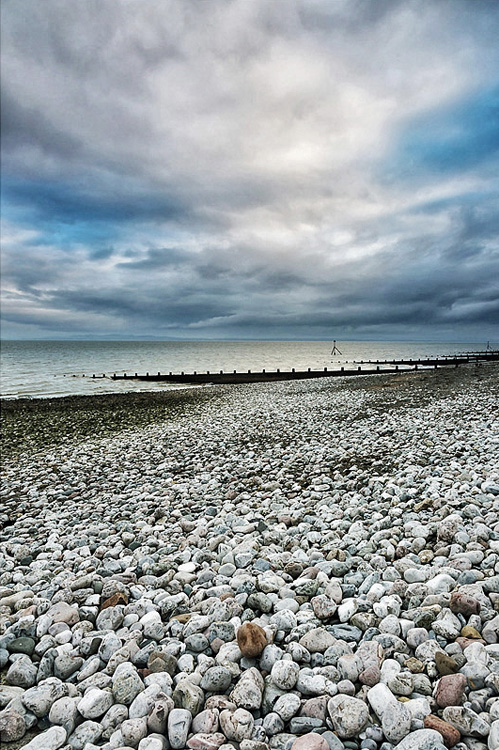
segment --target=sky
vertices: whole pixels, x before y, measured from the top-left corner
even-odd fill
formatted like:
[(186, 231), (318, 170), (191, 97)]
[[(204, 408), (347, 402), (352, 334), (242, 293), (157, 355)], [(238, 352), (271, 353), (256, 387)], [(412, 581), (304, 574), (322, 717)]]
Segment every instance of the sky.
[(2, 155), (2, 337), (13, 339), (320, 339), (499, 342), (499, 2), (488, 0), (41, 0), (1, 0)]

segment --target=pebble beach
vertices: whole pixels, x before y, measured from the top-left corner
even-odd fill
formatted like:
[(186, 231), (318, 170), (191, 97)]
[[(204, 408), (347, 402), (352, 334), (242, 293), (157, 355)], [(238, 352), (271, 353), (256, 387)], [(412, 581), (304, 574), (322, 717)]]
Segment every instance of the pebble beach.
[(499, 366), (486, 364), (400, 374), (200, 388), (179, 391), (3, 402), (3, 480), (0, 510), (0, 738), (3, 748), (37, 750), (219, 750), (498, 750), (499, 742)]

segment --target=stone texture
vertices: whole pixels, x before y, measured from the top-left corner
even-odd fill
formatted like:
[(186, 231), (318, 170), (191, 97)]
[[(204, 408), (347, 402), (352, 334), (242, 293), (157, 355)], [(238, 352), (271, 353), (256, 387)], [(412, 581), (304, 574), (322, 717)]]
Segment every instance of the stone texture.
[(246, 657), (251, 658), (259, 656), (262, 652), (267, 644), (267, 639), (264, 630), (260, 626), (250, 622), (247, 622), (242, 624), (237, 631), (237, 643), (242, 654)]
[(434, 730), (438, 732), (442, 735), (444, 744), (447, 748), (451, 748), (459, 742), (460, 742), (461, 738), (460, 732), (450, 723), (432, 714), (428, 714), (424, 719), (425, 728)]
[(331, 698), (328, 703), (328, 712), (334, 729), (340, 738), (345, 739), (356, 736), (366, 725), (369, 719), (369, 713), (365, 702), (353, 697), (342, 695), (338, 695)]
[(465, 689), (467, 682), (466, 677), (461, 674), (453, 674), (441, 677), (437, 685), (435, 696), (436, 703), (441, 708), (460, 705), (463, 699)]
[(296, 739), (291, 746), (291, 750), (330, 750), (327, 740), (318, 734), (312, 732), (301, 736)]

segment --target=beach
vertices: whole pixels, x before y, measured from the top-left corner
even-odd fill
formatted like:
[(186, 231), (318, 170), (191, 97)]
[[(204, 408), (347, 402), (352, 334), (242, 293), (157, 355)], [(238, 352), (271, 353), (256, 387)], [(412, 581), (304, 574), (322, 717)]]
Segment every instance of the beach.
[(0, 547), (0, 738), (10, 747), (82, 749), (197, 750), (393, 750), (495, 750), (499, 738), (499, 366), (490, 363), (386, 375), (194, 388), (180, 390), (2, 401), (3, 476)]

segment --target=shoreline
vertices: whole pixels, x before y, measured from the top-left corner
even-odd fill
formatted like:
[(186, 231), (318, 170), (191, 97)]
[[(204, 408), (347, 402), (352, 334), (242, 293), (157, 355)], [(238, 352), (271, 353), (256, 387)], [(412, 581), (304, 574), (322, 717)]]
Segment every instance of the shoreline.
[[(36, 398), (0, 398), (2, 431), (0, 441), (2, 455), (7, 459), (32, 450), (36, 451), (55, 446), (67, 438), (79, 440), (99, 436), (110, 436), (122, 429), (139, 428), (177, 417), (187, 409), (201, 405), (212, 399), (220, 399), (233, 388), (276, 388), (285, 381), (231, 385), (211, 385), (174, 390), (125, 392)], [(435, 370), (401, 371), (397, 373), (383, 373), (357, 376), (354, 380), (348, 376), (320, 380), (339, 389), (354, 391), (365, 388), (399, 387), (403, 384), (425, 383), (429, 392), (421, 396), (428, 400), (430, 388), (441, 394), (452, 383), (464, 383), (468, 378), (484, 377), (491, 379), (499, 376), (499, 365), (495, 363), (462, 365), (458, 368)], [(313, 381), (291, 381), (299, 386)]]

